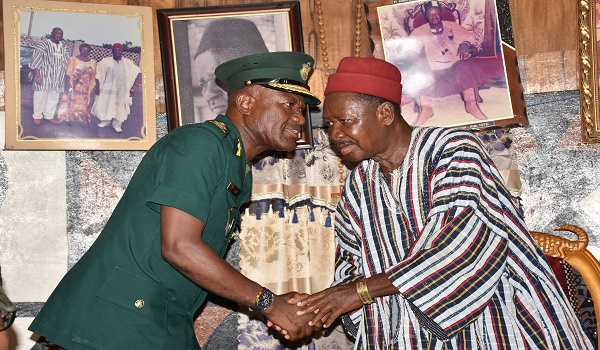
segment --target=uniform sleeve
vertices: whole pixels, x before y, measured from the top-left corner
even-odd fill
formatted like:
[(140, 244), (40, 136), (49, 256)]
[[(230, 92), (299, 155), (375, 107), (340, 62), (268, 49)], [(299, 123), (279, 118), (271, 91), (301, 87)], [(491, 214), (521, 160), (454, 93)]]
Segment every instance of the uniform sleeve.
[(422, 230), (407, 256), (401, 263), (386, 270), (388, 277), (408, 302), (422, 325), (427, 328), (439, 339), (447, 339), (477, 318), (484, 309), (494, 293), (505, 267), (508, 249), (502, 206), (498, 199), (497, 186), (502, 186), (490, 160), (474, 137), (463, 135), (449, 140), (431, 160), (432, 167), (423, 176), (429, 180), (430, 203), (420, 203), (431, 206)]
[[(211, 203), (218, 187), (224, 177), (223, 161), (225, 157), (225, 152), (220, 139), (211, 135), (205, 134), (200, 137), (190, 137), (190, 135), (182, 135), (185, 137), (171, 137), (161, 142), (154, 157), (154, 166), (156, 170), (156, 177), (154, 187), (147, 202), (152, 209), (159, 211), (161, 204), (177, 208), (196, 217), (206, 223), (211, 207)], [(187, 134), (198, 130), (186, 130)]]

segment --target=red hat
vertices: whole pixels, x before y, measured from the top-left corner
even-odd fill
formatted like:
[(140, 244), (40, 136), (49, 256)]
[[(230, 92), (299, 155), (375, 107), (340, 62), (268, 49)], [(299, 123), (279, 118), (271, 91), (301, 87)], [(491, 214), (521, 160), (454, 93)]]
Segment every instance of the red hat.
[(346, 57), (341, 60), (336, 72), (329, 76), (324, 95), (334, 92), (349, 92), (358, 93), (380, 97), (400, 105), (402, 94), (401, 74), (398, 68), (394, 65), (386, 61), (372, 57), (368, 58), (360, 57)]
[(123, 44), (119, 43), (115, 43), (111, 46), (114, 48), (118, 47), (123, 48)]

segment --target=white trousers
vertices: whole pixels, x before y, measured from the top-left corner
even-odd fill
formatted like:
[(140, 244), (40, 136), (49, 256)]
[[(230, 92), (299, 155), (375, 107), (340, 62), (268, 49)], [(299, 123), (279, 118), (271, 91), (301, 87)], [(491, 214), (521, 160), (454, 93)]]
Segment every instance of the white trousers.
[(60, 96), (60, 92), (54, 91), (34, 91), (33, 100), (33, 119), (51, 119), (55, 117)]

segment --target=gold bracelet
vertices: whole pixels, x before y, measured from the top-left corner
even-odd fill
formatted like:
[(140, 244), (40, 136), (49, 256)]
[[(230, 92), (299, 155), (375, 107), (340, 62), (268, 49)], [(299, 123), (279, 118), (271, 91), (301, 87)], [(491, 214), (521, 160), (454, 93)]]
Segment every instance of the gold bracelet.
[(357, 292), (363, 304), (371, 304), (375, 302), (375, 301), (370, 295), (367, 286), (366, 282), (363, 280), (358, 282), (357, 282), (356, 286)]

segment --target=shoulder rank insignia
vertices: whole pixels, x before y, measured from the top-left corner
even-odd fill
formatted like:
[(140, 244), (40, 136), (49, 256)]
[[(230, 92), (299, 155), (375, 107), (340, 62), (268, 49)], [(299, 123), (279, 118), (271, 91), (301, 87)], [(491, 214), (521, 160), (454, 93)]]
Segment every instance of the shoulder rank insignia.
[(238, 157), (240, 157), (242, 153), (242, 144), (240, 138), (239, 138), (237, 139), (236, 140), (236, 144), (235, 155)]
[(209, 120), (206, 122), (209, 122), (213, 124), (223, 131), (224, 134), (229, 134), (229, 129), (225, 123), (217, 120)]

